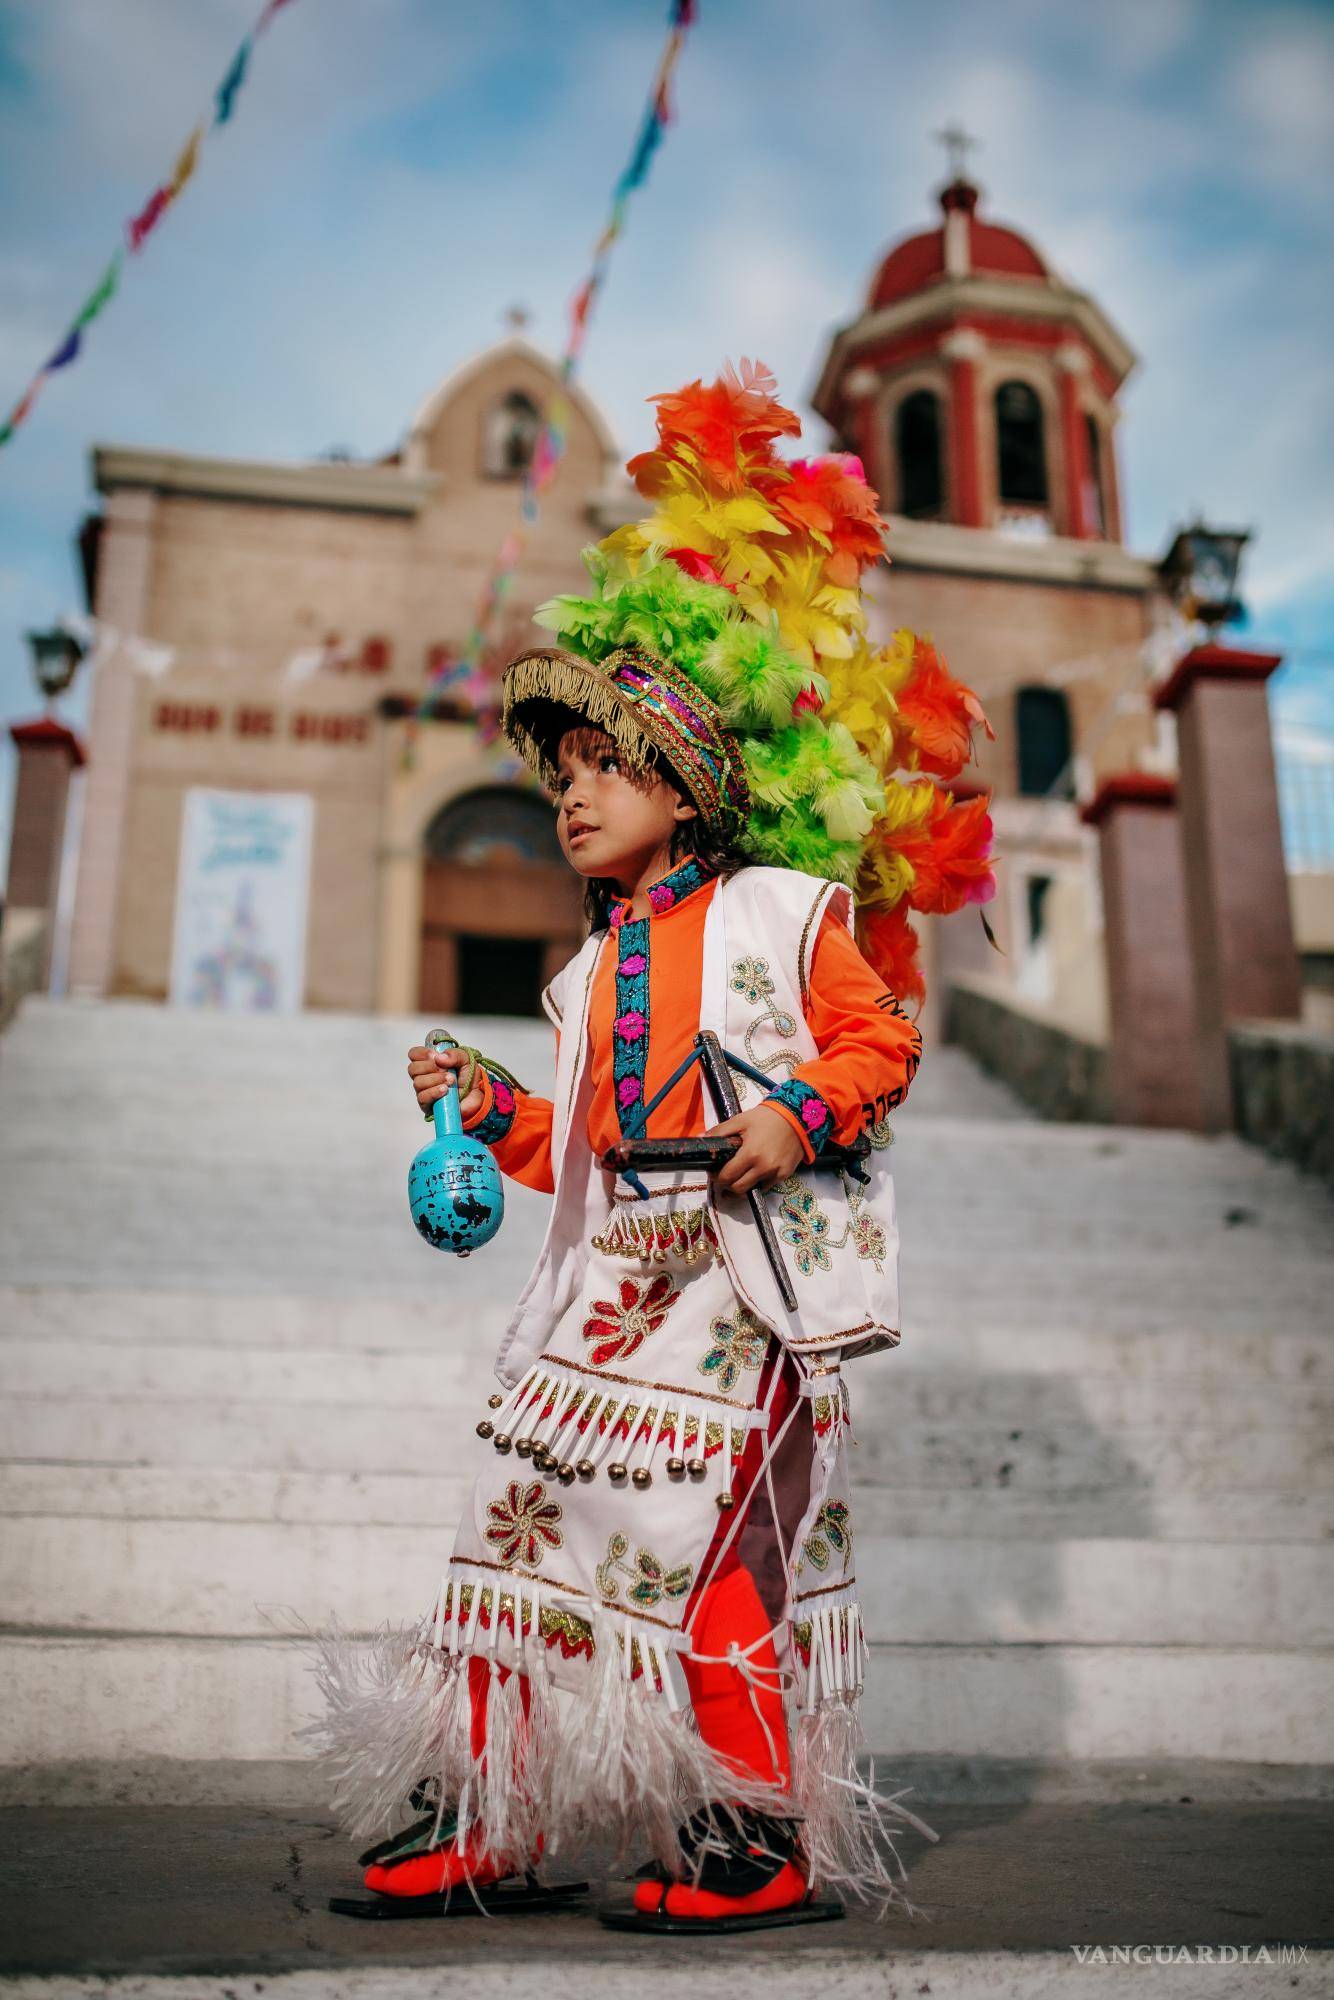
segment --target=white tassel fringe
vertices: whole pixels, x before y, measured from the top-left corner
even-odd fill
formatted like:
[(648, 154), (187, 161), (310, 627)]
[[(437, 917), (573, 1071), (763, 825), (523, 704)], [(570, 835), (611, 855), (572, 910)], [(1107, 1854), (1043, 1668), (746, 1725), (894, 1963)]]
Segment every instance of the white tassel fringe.
[[(514, 1864), (527, 1863), (541, 1834), (545, 1859), (612, 1850), (613, 1863), (642, 1858), (645, 1843), (665, 1869), (680, 1867), (677, 1829), (694, 1811), (722, 1802), (790, 1816), (792, 1802), (774, 1786), (743, 1776), (699, 1738), (689, 1714), (676, 1705), (661, 1637), (649, 1628), (603, 1616), (594, 1618), (595, 1651), (582, 1686), (556, 1711), (541, 1640), (530, 1646), (531, 1715), (524, 1722), (520, 1675), (488, 1674), (486, 1754), (479, 1765), (472, 1757), (468, 1656), (432, 1648), (427, 1627), (381, 1631), (368, 1646), (331, 1631), (317, 1635), (316, 1677), (326, 1705), (325, 1717), (304, 1731), (329, 1770), (333, 1811), (353, 1837), (378, 1837), (402, 1823), (409, 1791), (425, 1780), (437, 1787), (441, 1813), (457, 1805), (459, 1836)], [(636, 1656), (645, 1670), (632, 1677)]]
[(857, 1767), (863, 1744), (855, 1694), (829, 1697), (800, 1721), (793, 1748), (793, 1812), (803, 1820), (801, 1839), (812, 1889), (833, 1891), (868, 1904), (879, 1917), (894, 1907), (908, 1916), (917, 1913), (901, 1887), (908, 1875), (893, 1840), (905, 1824), (933, 1843), (939, 1836), (899, 1802), (903, 1794), (886, 1795), (876, 1791), (873, 1765), (864, 1778)]

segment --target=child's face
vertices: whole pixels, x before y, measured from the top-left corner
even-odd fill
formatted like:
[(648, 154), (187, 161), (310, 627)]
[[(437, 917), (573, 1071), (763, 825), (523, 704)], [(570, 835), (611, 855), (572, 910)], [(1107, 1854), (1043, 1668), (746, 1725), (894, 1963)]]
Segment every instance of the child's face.
[(580, 875), (613, 880), (625, 890), (637, 885), (646, 869), (669, 848), (676, 826), (696, 816), (696, 808), (657, 772), (636, 770), (626, 765), (614, 741), (600, 731), (583, 728), (567, 732), (559, 745), (556, 794), (558, 837), (565, 856)]

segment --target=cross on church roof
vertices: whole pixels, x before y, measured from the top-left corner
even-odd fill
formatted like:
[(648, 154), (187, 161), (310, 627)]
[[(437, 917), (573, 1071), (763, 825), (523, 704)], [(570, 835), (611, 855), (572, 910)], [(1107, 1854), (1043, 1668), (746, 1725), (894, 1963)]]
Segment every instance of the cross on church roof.
[(932, 136), (946, 147), (947, 167), (952, 179), (965, 178), (968, 152), (978, 150), (980, 142), (974, 138), (956, 121), (949, 124)]

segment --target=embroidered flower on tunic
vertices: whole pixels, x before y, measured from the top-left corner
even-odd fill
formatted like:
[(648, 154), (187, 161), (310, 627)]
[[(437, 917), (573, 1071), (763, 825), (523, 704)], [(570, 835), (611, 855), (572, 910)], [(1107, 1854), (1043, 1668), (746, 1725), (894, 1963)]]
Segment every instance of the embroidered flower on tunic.
[(804, 1540), (800, 1568), (807, 1562), (822, 1573), (828, 1569), (834, 1554), (841, 1554), (845, 1574), (851, 1557), (852, 1539), (849, 1506), (843, 1501), (828, 1501), (821, 1507), (811, 1532)]
[(732, 1315), (717, 1315), (710, 1321), (709, 1332), (712, 1344), (698, 1364), (699, 1373), (716, 1376), (718, 1389), (726, 1393), (735, 1386), (743, 1370), (758, 1368), (763, 1363), (767, 1346), (767, 1336), (763, 1327), (743, 1305)]
[(633, 1564), (624, 1560), (630, 1549), (629, 1539), (618, 1531), (609, 1538), (606, 1558), (595, 1572), (596, 1585), (603, 1598), (609, 1601), (616, 1599), (619, 1589), (617, 1572), (631, 1580), (625, 1595), (640, 1608), (650, 1609), (664, 1599), (675, 1600), (687, 1595), (693, 1580), (694, 1566), (687, 1563), (669, 1569), (651, 1550), (641, 1547), (635, 1550)]
[(591, 1316), (584, 1321), (582, 1332), (584, 1338), (595, 1343), (589, 1356), (593, 1366), (602, 1366), (611, 1361), (627, 1359), (637, 1351), (648, 1337), (662, 1326), (667, 1313), (682, 1295), (671, 1275), (663, 1271), (650, 1279), (638, 1279), (627, 1275), (621, 1279), (616, 1300), (593, 1301)]
[(850, 1226), (850, 1235), (858, 1257), (872, 1261), (879, 1270), (887, 1248), (886, 1232), (870, 1214), (863, 1212), (855, 1215)]
[(738, 993), (750, 1004), (755, 1005), (775, 992), (775, 985), (769, 970), (768, 962), (761, 956), (739, 958), (732, 963), (730, 984), (732, 989)]
[(792, 1249), (795, 1262), (800, 1273), (808, 1277), (816, 1268), (827, 1272), (833, 1268), (825, 1240), (829, 1233), (831, 1221), (813, 1193), (796, 1175), (776, 1185), (780, 1198), (778, 1234)]
[(503, 1499), (489, 1503), (485, 1540), (495, 1549), (498, 1561), (505, 1567), (521, 1564), (527, 1568), (537, 1568), (547, 1550), (562, 1547), (564, 1537), (559, 1525), (563, 1510), (539, 1480), (526, 1485), (516, 1480), (508, 1483)]

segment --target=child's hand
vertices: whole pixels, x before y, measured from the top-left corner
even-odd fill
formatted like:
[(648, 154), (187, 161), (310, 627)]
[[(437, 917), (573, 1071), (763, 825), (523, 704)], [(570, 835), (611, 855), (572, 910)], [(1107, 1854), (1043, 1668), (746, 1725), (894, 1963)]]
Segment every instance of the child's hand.
[(743, 1196), (755, 1187), (766, 1188), (791, 1175), (805, 1158), (805, 1152), (797, 1133), (782, 1112), (760, 1104), (713, 1127), (707, 1136), (740, 1134), (742, 1145), (714, 1176), (715, 1191)]
[[(465, 1049), (428, 1049), (423, 1046), (416, 1046), (409, 1049), (408, 1071), (422, 1112), (429, 1114), (434, 1103), (451, 1087), (449, 1080), (451, 1073), (466, 1068), (470, 1058)], [(480, 1112), (484, 1099), (481, 1083), (477, 1079), (459, 1105), (464, 1122)]]

